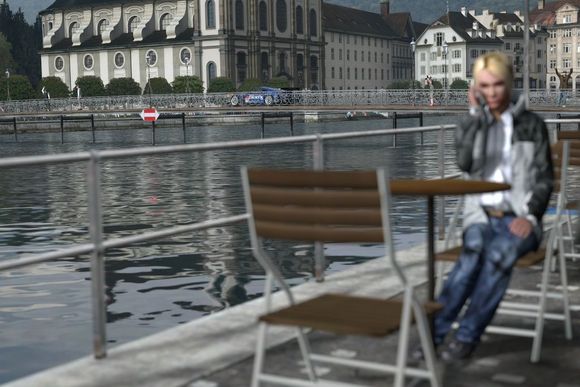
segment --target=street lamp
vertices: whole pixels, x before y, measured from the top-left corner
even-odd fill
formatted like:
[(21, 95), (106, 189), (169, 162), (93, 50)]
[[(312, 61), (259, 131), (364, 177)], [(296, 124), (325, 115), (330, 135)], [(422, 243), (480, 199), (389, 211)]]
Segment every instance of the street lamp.
[(413, 105), (414, 107), (416, 102), (415, 93), (415, 67), (416, 63), (415, 58), (415, 54), (416, 44), (414, 36), (410, 44), (413, 58), (413, 67), (411, 73), (411, 80), (413, 99)]
[(5, 71), (6, 79), (6, 83), (7, 97), (7, 101), (9, 101), (11, 100), (10, 91), (10, 84), (9, 80), (10, 76), (10, 72), (9, 69), (6, 69)]
[(185, 53), (184, 56), (184, 60), (186, 67), (186, 94), (189, 94), (190, 91), (189, 86), (189, 65), (191, 61), (191, 59), (189, 53)]
[(147, 82), (149, 90), (149, 104), (151, 108), (152, 106), (152, 93), (151, 84), (150, 71), (152, 64), (151, 65), (152, 59), (150, 55), (150, 52), (148, 52), (145, 57), (147, 66), (147, 72), (148, 82)]
[(444, 41), (442, 45), (444, 57), (444, 66), (443, 64), (444, 70), (444, 85), (445, 101), (447, 105), (448, 99), (448, 82), (447, 75), (448, 71), (447, 64), (448, 49), (448, 45), (446, 41)]

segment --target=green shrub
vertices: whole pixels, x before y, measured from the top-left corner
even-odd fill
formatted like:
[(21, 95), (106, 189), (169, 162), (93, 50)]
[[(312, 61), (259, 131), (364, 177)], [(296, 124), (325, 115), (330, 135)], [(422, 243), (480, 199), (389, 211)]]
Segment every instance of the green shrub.
[(112, 78), (109, 83), (106, 87), (107, 94), (111, 96), (120, 95), (141, 95), (141, 88), (139, 84), (132, 78)]
[(469, 88), (469, 85), (467, 81), (457, 79), (459, 80), (454, 80), (450, 85), (450, 89), (461, 90), (465, 90)]
[(281, 76), (277, 77), (274, 77), (267, 82), (267, 85), (271, 87), (283, 88), (289, 86), (289, 82), (287, 77), (285, 76)]
[(231, 79), (224, 77), (218, 77), (214, 79), (211, 82), (207, 91), (208, 93), (231, 92), (236, 90), (234, 83)]
[(150, 92), (149, 85), (151, 83), (151, 94), (170, 94), (174, 91), (171, 86), (165, 78), (159, 77), (151, 78), (143, 90), (143, 94), (147, 94)]
[(251, 79), (246, 79), (240, 86), (238, 89), (240, 91), (250, 91), (259, 90), (263, 83), (261, 80), (257, 79), (249, 78)]
[(83, 76), (85, 77), (80, 77), (76, 80), (72, 95), (76, 97), (78, 88), (80, 88), (80, 93), (81, 97), (103, 96), (107, 94), (102, 80), (100, 77), (92, 76)]
[(199, 77), (195, 76), (178, 76), (172, 83), (173, 93), (203, 93), (203, 83)]
[(43, 87), (47, 93), (49, 93), (51, 98), (64, 98), (69, 97), (71, 92), (66, 84), (62, 81), (61, 77), (52, 76), (48, 77), (42, 78), (40, 86), (41, 91)]
[(0, 78), (0, 100), (7, 100), (8, 96), (8, 88), (9, 86), (10, 98), (12, 100), (21, 100), (39, 98), (40, 96), (38, 92), (33, 88), (29, 80), (26, 76), (22, 75), (15, 75), (11, 74), (8, 80), (9, 85), (7, 85), (7, 80), (5, 76)]

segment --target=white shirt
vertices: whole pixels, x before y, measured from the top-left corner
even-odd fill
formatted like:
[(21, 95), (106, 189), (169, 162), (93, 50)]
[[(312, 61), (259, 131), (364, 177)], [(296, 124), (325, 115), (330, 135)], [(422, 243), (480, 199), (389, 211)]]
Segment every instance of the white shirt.
[[(490, 169), (484, 171), (484, 180), (494, 182), (511, 184), (512, 180), (512, 170), (511, 161), (512, 151), (513, 117), (509, 109), (501, 115), (500, 120), (496, 121), (488, 130), (486, 164)], [(480, 205), (505, 210), (510, 210), (510, 191), (500, 191), (498, 192), (486, 193), (481, 195)]]

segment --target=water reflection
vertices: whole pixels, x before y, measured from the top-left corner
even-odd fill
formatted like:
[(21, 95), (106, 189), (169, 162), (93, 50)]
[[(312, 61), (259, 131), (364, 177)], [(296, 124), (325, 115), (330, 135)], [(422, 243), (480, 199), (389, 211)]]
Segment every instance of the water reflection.
[[(263, 288), (263, 271), (251, 255), (246, 227), (239, 224), (179, 236), (157, 242), (108, 250), (106, 262), (106, 281), (108, 336), (111, 343), (126, 342), (259, 297)], [(247, 149), (132, 158), (105, 162), (103, 168), (104, 231), (107, 237), (120, 237), (177, 224), (188, 224), (212, 218), (234, 215), (244, 212), (239, 169), (241, 165), (270, 167), (275, 166), (300, 168), (312, 166), (311, 144), (300, 144)], [(90, 353), (91, 349), (90, 276), (88, 257), (80, 257), (0, 273), (0, 383)], [(87, 224), (85, 163), (0, 170), (0, 260), (12, 259), (25, 254), (50, 250), (74, 243), (88, 242)], [(419, 135), (404, 135), (396, 139), (400, 148), (392, 149), (392, 138), (386, 137), (333, 141), (325, 144), (325, 165), (330, 168), (349, 169), (387, 167), (394, 177), (428, 177), (437, 174), (437, 147), (419, 145)], [(9, 143), (0, 135), (0, 148), (4, 157), (11, 156), (79, 151), (92, 148), (87, 133), (67, 133), (67, 144), (60, 145), (57, 135), (22, 134), (22, 143)], [(396, 241), (399, 247), (407, 247), (424, 241), (425, 202), (414, 198), (396, 198), (393, 209)], [(303, 283), (313, 276), (312, 246), (292, 244), (281, 245), (273, 243), (268, 248), (281, 263), (283, 274), (291, 285)], [(327, 245), (328, 272), (338, 271), (376, 256), (383, 251), (372, 245)], [(256, 138), (259, 127), (239, 125), (235, 127), (191, 129), (187, 135), (191, 143)], [(150, 132), (143, 130), (118, 130), (98, 133), (97, 149), (130, 147), (147, 144)], [(390, 127), (390, 121), (361, 121), (355, 122), (296, 125), (296, 134)], [(158, 130), (159, 143), (181, 143), (181, 129)], [(287, 135), (287, 125), (268, 126), (268, 136)], [(425, 134), (425, 144), (435, 144), (437, 133)], [(450, 148), (446, 162), (452, 169), (454, 156)], [(446, 123), (448, 119), (436, 118), (427, 123)], [(418, 125), (413, 121), (407, 121), (408, 126)]]

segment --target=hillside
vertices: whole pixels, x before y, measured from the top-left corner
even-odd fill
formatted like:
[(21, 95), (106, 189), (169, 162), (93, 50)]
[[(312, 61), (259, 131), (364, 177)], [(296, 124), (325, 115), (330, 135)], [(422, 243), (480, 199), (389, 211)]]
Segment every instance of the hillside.
[[(446, 12), (446, 4), (445, 0), (426, 1), (427, 0), (391, 0), (391, 12), (411, 12), (413, 20), (429, 24)], [(449, 0), (449, 9), (452, 11), (459, 11), (461, 7), (465, 6), (469, 9), (475, 9), (479, 14), (484, 9), (496, 11), (500, 11), (504, 10), (509, 11), (519, 10), (523, 12), (523, 0), (504, 0), (500, 2), (496, 0)], [(379, 12), (379, 0), (326, 0), (330, 3), (361, 9), (374, 12)], [(530, 10), (537, 8), (537, 2), (534, 0), (530, 0)]]

